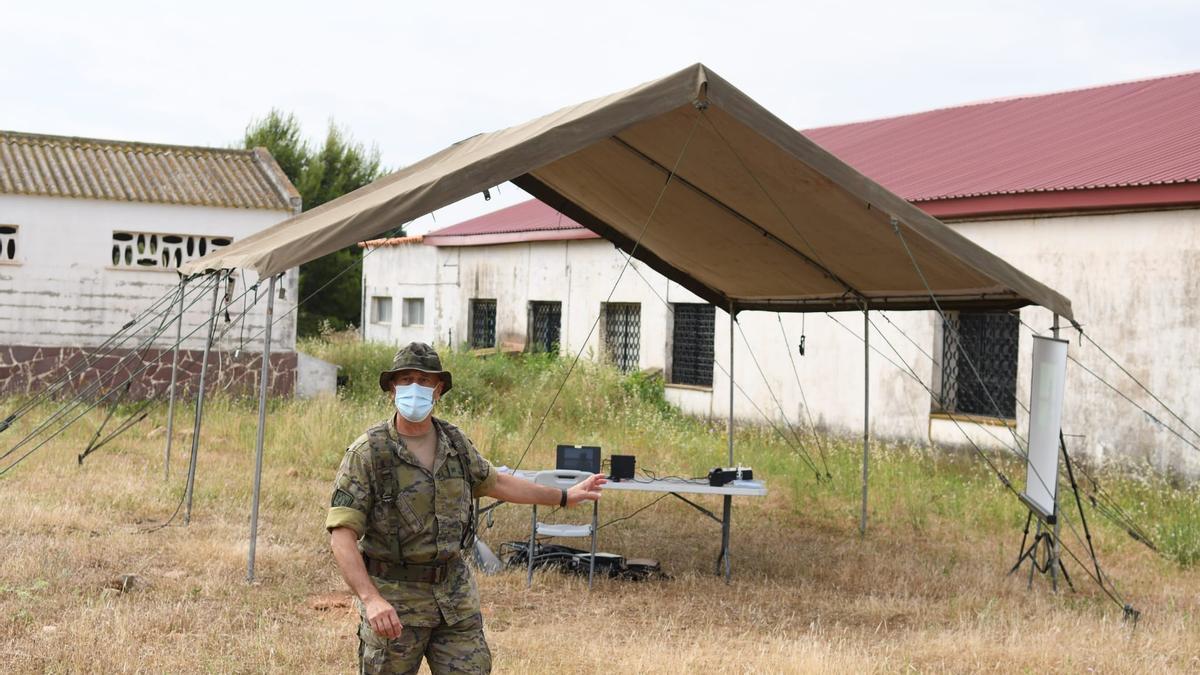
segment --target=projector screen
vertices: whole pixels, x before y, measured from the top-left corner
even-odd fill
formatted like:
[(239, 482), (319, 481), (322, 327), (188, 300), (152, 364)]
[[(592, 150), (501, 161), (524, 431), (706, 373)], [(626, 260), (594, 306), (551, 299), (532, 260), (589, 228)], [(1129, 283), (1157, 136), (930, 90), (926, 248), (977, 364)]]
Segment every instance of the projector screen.
[(1030, 503), (1042, 511), (1042, 516), (1054, 518), (1057, 486), (1059, 437), (1064, 393), (1068, 342), (1052, 338), (1033, 336), (1032, 378), (1030, 394), (1030, 409), (1027, 470), (1025, 496)]

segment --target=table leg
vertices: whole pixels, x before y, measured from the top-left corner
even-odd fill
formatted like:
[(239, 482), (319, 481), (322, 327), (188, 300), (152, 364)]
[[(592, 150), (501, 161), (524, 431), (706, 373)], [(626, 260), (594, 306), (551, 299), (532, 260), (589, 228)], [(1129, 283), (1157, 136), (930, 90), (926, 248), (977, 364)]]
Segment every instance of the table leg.
[(732, 496), (726, 494), (723, 498), (722, 529), (722, 541), (720, 553), (718, 559), (716, 572), (718, 576), (724, 576), (727, 583), (730, 583), (732, 572), (730, 550), (730, 536), (732, 501)]

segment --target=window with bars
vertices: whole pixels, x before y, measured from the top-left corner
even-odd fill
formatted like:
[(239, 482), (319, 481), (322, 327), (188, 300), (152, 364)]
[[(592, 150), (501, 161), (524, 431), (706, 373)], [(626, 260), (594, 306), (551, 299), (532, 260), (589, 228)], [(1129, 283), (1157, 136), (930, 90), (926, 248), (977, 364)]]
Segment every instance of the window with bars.
[(390, 323), (392, 319), (392, 298), (384, 296), (372, 296), (371, 311), (372, 321), (376, 323)]
[(494, 347), (496, 342), (496, 299), (471, 299), (469, 308), (470, 318), (470, 343), (472, 348), (483, 348)]
[(940, 408), (941, 412), (970, 414), (1010, 419), (1015, 419), (1019, 336), (1019, 319), (1015, 314), (994, 312), (986, 313), (950, 312), (942, 329)]
[(188, 235), (119, 231), (112, 233), (111, 261), (113, 266), (127, 268), (175, 270), (188, 260), (201, 257), (211, 252), (229, 245), (232, 241), (232, 237), (216, 236)]
[(0, 262), (17, 262), (17, 238), (18, 226), (9, 224), (0, 224)]
[(561, 302), (555, 301), (531, 301), (530, 306), (530, 312), (529, 323), (530, 327), (529, 344), (530, 350), (536, 352), (557, 353), (559, 350), (561, 326)]
[(424, 298), (404, 298), (402, 302), (402, 312), (403, 310), (402, 323), (403, 326), (420, 326), (424, 325)]
[(603, 331), (604, 341), (603, 353), (610, 362), (623, 372), (628, 373), (637, 371), (640, 361), (640, 303), (606, 303), (603, 308), (604, 327)]
[(715, 309), (712, 305), (704, 303), (673, 303), (672, 307), (674, 320), (670, 376), (670, 383), (711, 387), (713, 375), (715, 327)]

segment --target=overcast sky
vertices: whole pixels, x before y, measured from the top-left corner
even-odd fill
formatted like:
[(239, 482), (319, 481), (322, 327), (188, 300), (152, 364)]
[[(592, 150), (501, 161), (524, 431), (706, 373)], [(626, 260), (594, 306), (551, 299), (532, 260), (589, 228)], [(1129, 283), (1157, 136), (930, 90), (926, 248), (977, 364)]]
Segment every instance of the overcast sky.
[[(237, 142), (248, 122), (275, 107), (297, 114), (310, 136), (318, 137), (332, 118), (359, 140), (378, 145), (386, 166), (401, 167), (474, 133), (500, 128), (702, 62), (799, 129), (868, 119), (981, 100), (1095, 85), (1200, 69), (1200, 2), (1190, 0), (995, 2), (757, 2), (753, 1), (437, 3), (281, 2), (105, 2), (65, 3), (0, 0), (0, 129), (180, 144), (226, 146)], [(491, 203), (475, 197), (436, 213), (437, 227), (523, 199), (519, 189), (506, 185)], [(429, 230), (435, 222), (429, 216), (410, 226), (412, 232)]]

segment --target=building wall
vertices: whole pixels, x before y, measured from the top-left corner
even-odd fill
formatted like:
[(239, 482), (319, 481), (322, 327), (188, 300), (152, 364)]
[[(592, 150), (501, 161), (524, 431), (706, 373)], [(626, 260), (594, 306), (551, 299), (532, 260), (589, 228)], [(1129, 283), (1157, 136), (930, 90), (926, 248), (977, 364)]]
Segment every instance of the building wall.
[[(112, 263), (112, 236), (114, 231), (223, 236), (238, 240), (290, 216), (290, 212), (45, 197), (0, 194), (0, 224), (18, 225), (16, 260), (0, 262), (0, 347), (10, 356), (32, 353), (26, 348), (42, 348), (46, 365), (72, 359), (77, 350), (99, 347), (124, 325), (178, 285), (179, 276), (172, 270), (118, 268)], [(260, 333), (265, 324), (266, 283), (257, 291), (258, 306), (254, 306), (255, 293), (226, 307), (222, 304), (216, 328), (215, 355), (242, 360), (262, 351), (262, 339), (248, 339)], [(276, 317), (288, 314), (273, 327), (272, 352), (295, 352), (295, 316), (291, 311), (297, 298), (297, 275), (294, 269), (283, 277), (284, 298), (275, 300)], [(205, 294), (189, 304), (182, 326), (184, 350), (198, 352), (203, 350), (212, 295)], [(124, 349), (144, 347), (154, 350), (165, 349), (175, 342), (176, 328), (171, 324), (155, 339), (158, 323), (128, 333), (128, 338), (113, 346)], [(252, 272), (237, 272), (232, 296), (236, 297), (257, 280)], [(7, 361), (6, 391), (28, 387), (11, 378), (25, 371)], [(243, 321), (240, 316), (246, 307), (251, 307)], [(294, 364), (294, 358), (279, 362)]]
[[(1200, 421), (1200, 363), (1191, 347), (1200, 310), (1194, 300), (1200, 287), (1200, 210), (1026, 219), (952, 224), (954, 228), (1072, 300), (1075, 313), (1086, 332), (1195, 428)], [(470, 247), (435, 247), (416, 244), (378, 250), (363, 264), (368, 292), (426, 297), (426, 326), (400, 327), (398, 298), (392, 325), (367, 325), (367, 339), (394, 342), (418, 340), (460, 343), (466, 336), (470, 298), (496, 298), (498, 340), (525, 344), (530, 300), (562, 300), (564, 351), (599, 354), (601, 325), (587, 338), (625, 258), (606, 240), (583, 240)], [(734, 376), (743, 391), (735, 394), (734, 414), (744, 420), (787, 419), (797, 427), (807, 448), (813, 443), (803, 432), (810, 419), (823, 430), (856, 436), (862, 433), (864, 375), (863, 314), (856, 312), (804, 315), (742, 312), (734, 339)], [(1027, 416), (1019, 403), (1014, 427), (930, 416), (940, 322), (933, 312), (871, 312), (869, 379), (871, 435), (917, 442), (965, 444), (964, 433), (986, 447), (1011, 446), (1026, 434)], [(1071, 449), (1094, 458), (1146, 463), (1158, 469), (1200, 474), (1200, 454), (1074, 364), (1069, 365), (1063, 428)], [(612, 302), (641, 302), (640, 367), (669, 369), (671, 321), (666, 303), (699, 301), (689, 292), (636, 261), (615, 287)], [(728, 414), (729, 315), (718, 309), (714, 336), (715, 368), (712, 388), (667, 386), (667, 398), (689, 413), (720, 418)], [(1071, 339), (1070, 354), (1196, 443), (1200, 442), (1087, 343), (1081, 344), (1064, 320), (1062, 337)], [(1024, 326), (1020, 331), (1017, 400), (1028, 405), (1032, 335)], [(1049, 335), (1051, 314), (1031, 306), (1020, 311), (1021, 321)], [(805, 336), (805, 356), (796, 351), (801, 335)]]

